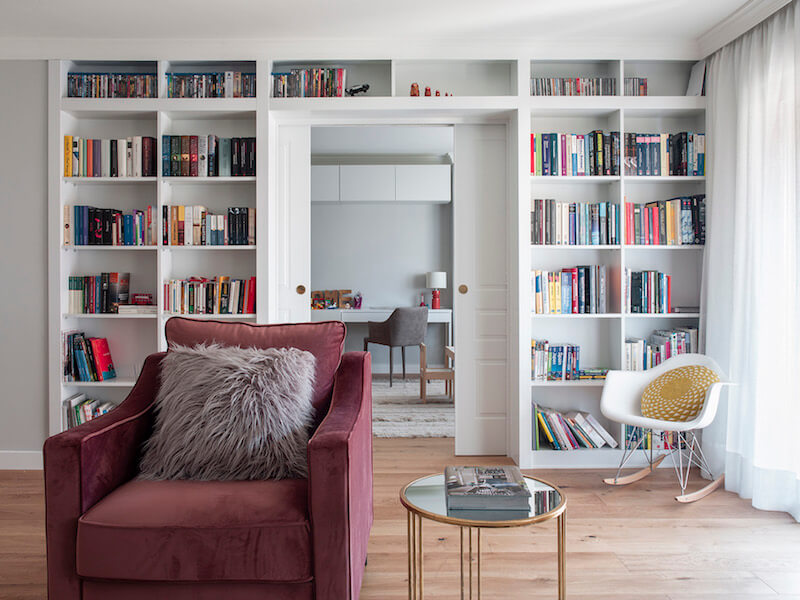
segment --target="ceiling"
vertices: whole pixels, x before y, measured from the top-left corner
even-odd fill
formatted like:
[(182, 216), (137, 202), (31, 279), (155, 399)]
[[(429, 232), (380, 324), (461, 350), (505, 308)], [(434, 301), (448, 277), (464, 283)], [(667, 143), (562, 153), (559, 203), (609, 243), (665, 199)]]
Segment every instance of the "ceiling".
[(563, 45), (613, 39), (649, 40), (655, 43), (694, 44), (722, 22), (742, 12), (759, 13), (789, 0), (504, 0), (488, 3), (484, 0), (242, 0), (138, 0), (134, 2), (103, 0), (0, 0), (0, 42), (29, 41), (55, 38), (81, 40), (157, 39), (162, 40), (255, 40), (275, 42), (283, 40), (369, 40), (387, 43), (439, 42), (525, 44), (533, 40)]

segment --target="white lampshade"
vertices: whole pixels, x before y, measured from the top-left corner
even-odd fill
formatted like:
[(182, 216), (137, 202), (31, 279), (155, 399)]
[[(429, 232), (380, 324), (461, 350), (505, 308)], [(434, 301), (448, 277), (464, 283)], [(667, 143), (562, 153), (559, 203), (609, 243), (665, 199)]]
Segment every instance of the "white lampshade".
[(433, 289), (447, 289), (447, 277), (446, 272), (428, 272), (426, 275), (426, 288)]

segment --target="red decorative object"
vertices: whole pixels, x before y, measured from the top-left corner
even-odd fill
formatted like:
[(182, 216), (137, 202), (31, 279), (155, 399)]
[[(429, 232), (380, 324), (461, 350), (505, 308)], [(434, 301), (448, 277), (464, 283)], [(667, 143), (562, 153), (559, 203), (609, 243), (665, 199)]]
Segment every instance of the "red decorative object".
[(419, 96), (419, 87), (418, 83), (412, 83), (411, 85), (410, 96), (414, 97), (415, 96)]
[(425, 304), (424, 292), (422, 295), (421, 293), (421, 297), (419, 306), (422, 307), (427, 306), (426, 302)]
[(428, 86), (426, 86), (425, 89), (425, 96), (431, 96), (431, 88)]
[(437, 96), (437, 97), (441, 95), (439, 90), (436, 90), (435, 92), (435, 96)]
[(434, 309), (439, 309), (441, 308), (440, 303), (440, 292), (437, 288), (432, 291), (432, 297), (431, 308)]

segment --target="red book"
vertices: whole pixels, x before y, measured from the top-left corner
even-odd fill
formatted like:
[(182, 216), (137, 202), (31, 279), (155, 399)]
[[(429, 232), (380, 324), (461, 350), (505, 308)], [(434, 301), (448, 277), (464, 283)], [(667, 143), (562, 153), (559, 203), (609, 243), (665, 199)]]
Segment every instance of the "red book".
[(198, 175), (198, 136), (192, 135), (194, 136), (190, 136), (190, 176), (197, 177)]
[(626, 244), (635, 244), (634, 233), (635, 233), (634, 222), (634, 208), (632, 203), (626, 203)]
[(660, 244), (659, 228), (658, 217), (658, 206), (651, 206), (650, 211), (652, 221), (651, 225), (651, 229), (653, 233), (653, 242), (656, 246)]
[(153, 151), (151, 144), (152, 137), (142, 137), (142, 177), (149, 177), (155, 175), (150, 172), (150, 166), (152, 161)]
[(578, 270), (576, 267), (569, 269), (571, 275), (572, 305), (572, 314), (579, 314), (578, 284)]
[(530, 165), (530, 173), (535, 174), (536, 157), (535, 152), (535, 134), (531, 133), (530, 136), (530, 154), (531, 158)]
[(671, 313), (672, 312), (671, 307), (671, 276), (667, 275), (669, 276), (666, 276), (667, 284), (667, 313)]
[(93, 176), (93, 139), (86, 139), (86, 176)]
[(245, 312), (249, 314), (254, 314), (256, 311), (255, 304), (255, 300), (256, 278), (252, 276), (249, 281), (249, 285), (247, 303), (247, 308)]
[(560, 138), (561, 140), (561, 149), (560, 153), (561, 157), (561, 175), (566, 177), (567, 173), (567, 147), (566, 134), (561, 134)]
[(89, 338), (89, 342), (91, 346), (92, 353), (94, 360), (95, 371), (98, 375), (98, 379), (102, 381), (108, 380), (117, 377), (112, 360), (107, 340), (106, 338)]

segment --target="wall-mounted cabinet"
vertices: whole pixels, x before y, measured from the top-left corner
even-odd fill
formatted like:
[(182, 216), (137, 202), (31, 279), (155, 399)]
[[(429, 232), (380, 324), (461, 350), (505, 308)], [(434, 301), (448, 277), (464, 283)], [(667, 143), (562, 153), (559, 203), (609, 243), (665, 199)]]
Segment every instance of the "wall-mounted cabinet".
[(340, 198), (340, 174), (338, 165), (311, 165), (311, 202), (339, 202)]
[(411, 202), (448, 203), (451, 199), (451, 164), (401, 165), (385, 164), (367, 165), (311, 165), (311, 202)]

